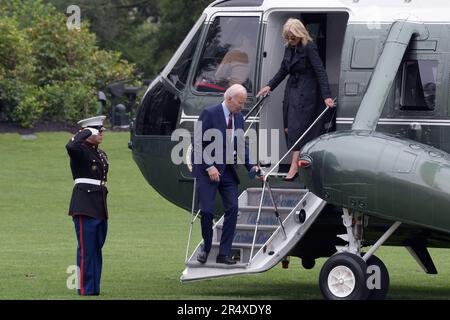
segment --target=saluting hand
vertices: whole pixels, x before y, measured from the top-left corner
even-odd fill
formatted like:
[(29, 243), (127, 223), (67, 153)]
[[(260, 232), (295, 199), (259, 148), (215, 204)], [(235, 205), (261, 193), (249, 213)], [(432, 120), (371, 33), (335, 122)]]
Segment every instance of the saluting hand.
[(99, 130), (98, 130), (94, 128), (89, 128), (89, 127), (82, 130), (87, 130), (91, 131), (92, 136), (95, 136), (99, 134)]

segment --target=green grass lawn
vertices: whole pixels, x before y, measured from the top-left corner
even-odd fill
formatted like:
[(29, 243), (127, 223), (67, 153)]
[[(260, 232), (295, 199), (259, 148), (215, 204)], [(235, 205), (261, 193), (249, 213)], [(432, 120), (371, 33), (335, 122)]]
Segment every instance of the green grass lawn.
[[(19, 134), (0, 134), (0, 299), (218, 299), (321, 299), (318, 283), (318, 275), (324, 259), (318, 261), (316, 268), (308, 271), (301, 268), (299, 259), (292, 257), (289, 269), (282, 269), (280, 264), (264, 274), (215, 279), (182, 284), (179, 279), (184, 267), (185, 246), (188, 233), (189, 213), (166, 201), (147, 184), (131, 157), (131, 152), (126, 148), (130, 134), (107, 132), (102, 147), (109, 155), (110, 169), (108, 186), (109, 190), (109, 229), (104, 251), (104, 267), (102, 277), (102, 296), (94, 298), (79, 298), (74, 290), (66, 289), (67, 268), (75, 263), (76, 251), (76, 239), (73, 223), (67, 213), (72, 187), (72, 180), (65, 145), (71, 133), (39, 133), (36, 140), (23, 140)], [(377, 254), (386, 264), (390, 272), (391, 280), (390, 299), (450, 299), (450, 250), (431, 249), (439, 274), (434, 276), (426, 275), (404, 248), (383, 247)], [(195, 243), (201, 238), (198, 223), (195, 232)]]

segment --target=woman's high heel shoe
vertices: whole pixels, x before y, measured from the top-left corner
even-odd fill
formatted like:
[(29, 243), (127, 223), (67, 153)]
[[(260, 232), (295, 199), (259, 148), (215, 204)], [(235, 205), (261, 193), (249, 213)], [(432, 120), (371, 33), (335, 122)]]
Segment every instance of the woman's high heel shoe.
[(286, 177), (282, 179), (285, 181), (294, 181), (298, 176), (298, 172), (297, 172), (294, 174), (295, 175), (290, 178)]

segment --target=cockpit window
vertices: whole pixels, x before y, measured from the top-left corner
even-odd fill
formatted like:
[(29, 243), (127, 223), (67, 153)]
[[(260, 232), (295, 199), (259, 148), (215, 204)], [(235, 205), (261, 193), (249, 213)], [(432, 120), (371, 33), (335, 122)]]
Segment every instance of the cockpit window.
[(170, 81), (178, 90), (182, 91), (185, 87), (190, 67), (203, 26), (207, 16), (206, 14), (202, 14), (190, 31), (161, 73), (162, 77)]
[(190, 67), (192, 62), (196, 47), (199, 38), (201, 33), (201, 29), (199, 29), (194, 36), (186, 48), (169, 74), (168, 79), (174, 84), (177, 89), (182, 90), (185, 88), (189, 72)]
[(250, 93), (254, 88), (254, 78), (256, 62), (256, 56), (259, 25), (259, 17), (244, 17), (216, 17), (209, 29), (203, 50), (198, 64), (193, 83), (194, 90), (198, 92), (223, 92), (230, 86), (237, 83), (243, 85)]
[(172, 92), (167, 87), (162, 81), (158, 81), (146, 94), (139, 108), (136, 119), (135, 130), (136, 135), (149, 135), (170, 136), (176, 128), (181, 102), (179, 98)]
[(424, 111), (430, 111), (435, 109), (436, 99), (436, 87), (438, 67), (438, 61), (434, 60), (415, 60), (411, 61), (405, 61), (403, 68), (403, 72), (401, 92), (401, 99), (400, 104), (401, 110)]

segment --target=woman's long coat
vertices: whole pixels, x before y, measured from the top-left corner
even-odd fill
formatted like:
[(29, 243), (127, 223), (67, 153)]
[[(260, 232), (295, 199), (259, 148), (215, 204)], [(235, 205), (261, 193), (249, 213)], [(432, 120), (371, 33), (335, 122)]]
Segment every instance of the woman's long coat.
[[(288, 128), (287, 141), (288, 148), (292, 147), (298, 139), (306, 130), (314, 120), (319, 106), (324, 106), (323, 99), (331, 98), (331, 94), (327, 75), (322, 62), (318, 53), (317, 47), (313, 42), (309, 42), (304, 48), (301, 43), (296, 47), (287, 47), (279, 70), (273, 78), (268, 84), (273, 90), (282, 82), (287, 75), (290, 75), (286, 86), (283, 104), (283, 112), (284, 128)], [(298, 144), (294, 150), (299, 150), (305, 143), (314, 138), (314, 134), (310, 134)], [(317, 128), (311, 132), (317, 132)]]

